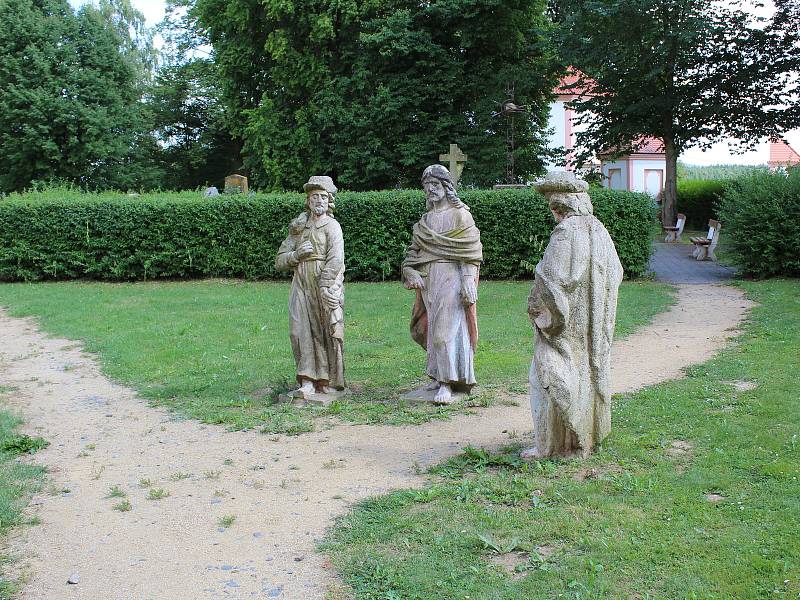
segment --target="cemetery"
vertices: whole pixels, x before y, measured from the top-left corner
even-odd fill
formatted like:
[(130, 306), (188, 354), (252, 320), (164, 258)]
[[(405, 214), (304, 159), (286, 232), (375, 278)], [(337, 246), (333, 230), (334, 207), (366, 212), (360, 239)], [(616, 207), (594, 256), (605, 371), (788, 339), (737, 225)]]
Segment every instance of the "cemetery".
[[(726, 7), (676, 0), (594, 3), (564, 1), (301, 4), (297, 2), (188, 0), (163, 4), (161, 23), (146, 22), (140, 0), (0, 0), (0, 336), (0, 599), (110, 599), (281, 598), (289, 600), (510, 600), (534, 598), (800, 598), (800, 157), (790, 143), (799, 129), (800, 7), (794, 0), (757, 7), (743, 0)], [(694, 166), (685, 153), (724, 140), (751, 148), (770, 144), (762, 165)]]

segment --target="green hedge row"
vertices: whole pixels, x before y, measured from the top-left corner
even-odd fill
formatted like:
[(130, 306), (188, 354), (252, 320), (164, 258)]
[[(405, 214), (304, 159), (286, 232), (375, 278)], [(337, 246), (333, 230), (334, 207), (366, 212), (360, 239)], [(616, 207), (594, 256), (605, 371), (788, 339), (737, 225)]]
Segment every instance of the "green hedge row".
[(716, 206), (726, 186), (732, 180), (710, 179), (706, 180), (694, 179), (688, 179), (678, 181), (676, 212), (685, 214), (687, 218), (686, 227), (692, 229), (706, 229), (709, 220), (717, 218)]
[(742, 178), (729, 183), (720, 203), (720, 216), (722, 223), (720, 242), (729, 253), (743, 274), (758, 277), (781, 276), (800, 276), (800, 167), (784, 172), (764, 173)]
[[(299, 194), (259, 194), (247, 197), (226, 195), (207, 199), (196, 193), (153, 194), (134, 198), (111, 194), (93, 195), (55, 191), (10, 196), (0, 201), (0, 281), (84, 278), (108, 280), (138, 280), (158, 278), (212, 277), (272, 278), (281, 276), (274, 271), (275, 254), (287, 231), (288, 223), (302, 210), (304, 197)], [(358, 193), (340, 193), (336, 200), (336, 216), (344, 230), (348, 279), (373, 281), (398, 278), (401, 260), (411, 239), (411, 228), (425, 210), (423, 193), (417, 189)], [(485, 263), (480, 274), (493, 279), (529, 277), (548, 240), (554, 224), (544, 198), (529, 190), (465, 191), (460, 196), (470, 206), (482, 235)], [(649, 232), (655, 216), (652, 202), (647, 195), (592, 189), (596, 215), (606, 224), (616, 244), (626, 275), (636, 277), (645, 273), (650, 253)]]

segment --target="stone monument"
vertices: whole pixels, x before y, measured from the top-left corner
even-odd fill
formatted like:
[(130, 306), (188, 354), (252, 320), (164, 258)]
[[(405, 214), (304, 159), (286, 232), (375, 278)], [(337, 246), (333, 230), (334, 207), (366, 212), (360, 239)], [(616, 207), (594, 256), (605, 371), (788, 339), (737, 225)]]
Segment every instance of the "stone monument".
[(426, 194), (428, 211), (413, 228), (413, 238), (402, 265), (402, 280), (405, 287), (416, 291), (416, 300), (412, 311), (411, 330), (412, 339), (427, 351), (427, 375), (432, 379), (429, 385), (402, 396), (408, 401), (447, 404), (454, 400), (454, 394), (468, 394), (475, 383), (473, 358), (478, 336), (476, 309), (479, 268), (482, 258), (482, 248), (479, 231), (468, 208), (459, 198), (449, 171), (444, 166), (436, 164), (424, 169), (422, 184)]
[(533, 186), (548, 199), (550, 209), (557, 223), (541, 261), (536, 265), (534, 282), (528, 301), (528, 312), (536, 333), (533, 359), (530, 371), (530, 394), (534, 425), (534, 446), (522, 452), (525, 458), (578, 455), (585, 458), (609, 432), (611, 424), (610, 355), (615, 323), (618, 289), (624, 274), (613, 243), (603, 224), (594, 216), (586, 182), (578, 179), (570, 172), (554, 172)]
[(233, 174), (226, 177), (224, 183), (224, 193), (229, 194), (248, 194), (248, 180), (245, 176), (237, 174)]
[(344, 324), (343, 314), (344, 300), (344, 250), (342, 229), (332, 215), (337, 190), (331, 178), (326, 176), (312, 176), (303, 188), (307, 195), (306, 210), (290, 223), (288, 236), (279, 248), (275, 263), (277, 270), (294, 270), (289, 302), (290, 334), (291, 344), (296, 364), (298, 389), (281, 396), (281, 401), (292, 401), (296, 403), (328, 404), (345, 393), (343, 350)]

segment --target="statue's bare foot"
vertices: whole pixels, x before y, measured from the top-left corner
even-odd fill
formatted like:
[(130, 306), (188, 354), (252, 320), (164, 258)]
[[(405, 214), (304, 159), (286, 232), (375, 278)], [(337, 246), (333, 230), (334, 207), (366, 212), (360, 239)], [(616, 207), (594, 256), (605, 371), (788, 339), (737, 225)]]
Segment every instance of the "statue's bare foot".
[(447, 384), (441, 383), (433, 401), (436, 404), (440, 404), (444, 405), (449, 404), (452, 402), (451, 386)]
[(337, 392), (336, 388), (329, 386), (323, 386), (321, 389), (321, 393), (326, 394), (331, 394)]
[(297, 390), (307, 394), (313, 394), (315, 391), (314, 385), (311, 380), (303, 379), (300, 388)]
[(440, 385), (440, 382), (436, 380), (433, 380), (428, 384), (422, 388), (427, 391), (431, 391), (439, 389)]
[(535, 446), (521, 451), (520, 456), (523, 460), (536, 459), (545, 458), (546, 455), (539, 451), (538, 447)]

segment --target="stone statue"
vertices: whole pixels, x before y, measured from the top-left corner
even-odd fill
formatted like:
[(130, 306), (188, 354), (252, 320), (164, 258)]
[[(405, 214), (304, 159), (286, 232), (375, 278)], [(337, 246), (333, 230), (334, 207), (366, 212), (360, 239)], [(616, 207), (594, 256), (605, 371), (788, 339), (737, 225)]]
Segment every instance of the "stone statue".
[(438, 405), (453, 402), (453, 393), (469, 393), (475, 382), (473, 358), (478, 336), (476, 309), (479, 268), (482, 258), (480, 235), (469, 209), (458, 197), (450, 174), (444, 166), (436, 164), (426, 168), (421, 178), (426, 195), (428, 211), (413, 228), (413, 239), (402, 264), (402, 280), (405, 287), (416, 291), (416, 300), (412, 311), (411, 336), (427, 353), (427, 375), (433, 380), (425, 388), (406, 394), (404, 398), (410, 400), (432, 401)]
[(586, 182), (578, 179), (571, 172), (554, 172), (533, 186), (548, 199), (550, 209), (557, 223), (541, 261), (536, 265), (534, 282), (528, 301), (528, 312), (536, 333), (533, 358), (529, 379), (534, 428), (534, 447), (524, 451), (522, 456), (530, 458), (577, 454), (585, 458), (609, 432), (611, 423), (610, 378), (610, 355), (615, 323), (618, 289), (623, 277), (623, 271), (612, 240), (602, 223), (594, 216)]
[(279, 248), (275, 265), (278, 270), (294, 270), (289, 302), (290, 338), (296, 364), (299, 389), (288, 395), (291, 399), (328, 404), (345, 386), (343, 357), (344, 255), (343, 237), (340, 225), (332, 216), (337, 189), (329, 176), (312, 176), (304, 186), (307, 197), (306, 210), (290, 223), (288, 236)]

